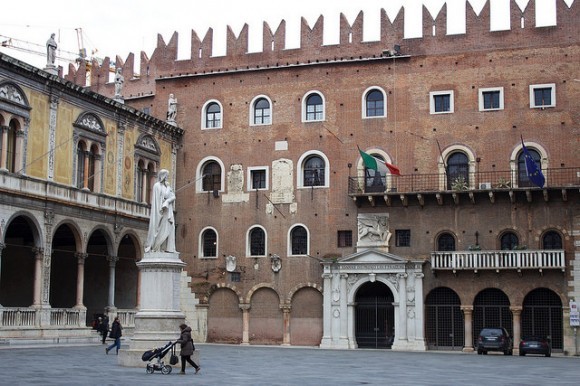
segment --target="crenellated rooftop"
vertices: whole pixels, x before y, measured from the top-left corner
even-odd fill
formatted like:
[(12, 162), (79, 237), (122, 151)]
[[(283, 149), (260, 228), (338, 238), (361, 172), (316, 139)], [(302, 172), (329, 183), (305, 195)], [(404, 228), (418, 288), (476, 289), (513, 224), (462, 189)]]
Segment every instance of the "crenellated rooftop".
[[(564, 0), (557, 0), (557, 25), (548, 27), (535, 27), (535, 2), (531, 0), (522, 12), (515, 0), (510, 0), (510, 30), (500, 31), (490, 31), (490, 1), (486, 3), (478, 15), (468, 1), (466, 5), (466, 34), (446, 35), (447, 5), (445, 4), (435, 18), (423, 5), (423, 32), (421, 38), (404, 38), (404, 6), (391, 21), (383, 8), (380, 14), (380, 39), (376, 41), (364, 41), (363, 36), (364, 23), (362, 10), (351, 25), (344, 14), (340, 14), (339, 44), (323, 45), (324, 17), (320, 16), (312, 27), (302, 17), (300, 33), (300, 48), (285, 48), (286, 36), (286, 23), (283, 19), (275, 30), (267, 23), (263, 23), (263, 46), (261, 52), (249, 52), (249, 28), (246, 23), (237, 37), (231, 27), (227, 28), (226, 54), (222, 56), (212, 56), (213, 29), (209, 29), (202, 40), (192, 29), (190, 58), (185, 60), (178, 59), (178, 33), (174, 33), (167, 44), (159, 34), (156, 48), (150, 58), (141, 51), (139, 74), (135, 75), (135, 57), (132, 52), (125, 60), (117, 56), (114, 63), (117, 68), (121, 68), (126, 81), (124, 97), (129, 98), (155, 94), (155, 80), (180, 76), (282, 67), (286, 66), (344, 60), (380, 58), (385, 50), (392, 50), (395, 44), (401, 46), (401, 54), (413, 56), (450, 54), (464, 52), (539, 47), (557, 42), (563, 46), (578, 44), (580, 38), (579, 7), (576, 0), (569, 8)], [(87, 67), (91, 67), (89, 80), (91, 90), (107, 95), (113, 95), (113, 86), (109, 81), (111, 61), (107, 56), (100, 65), (95, 60), (88, 66), (81, 64), (77, 67), (71, 64), (65, 79), (82, 86), (87, 84)]]

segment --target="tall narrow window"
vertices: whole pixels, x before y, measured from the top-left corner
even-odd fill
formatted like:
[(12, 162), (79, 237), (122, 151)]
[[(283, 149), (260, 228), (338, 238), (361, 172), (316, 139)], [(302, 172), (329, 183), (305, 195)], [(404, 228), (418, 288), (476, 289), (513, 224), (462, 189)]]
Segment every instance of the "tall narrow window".
[(548, 250), (562, 249), (563, 245), (562, 244), (562, 238), (559, 233), (558, 233), (554, 231), (549, 231), (544, 235), (542, 239), (543, 249)]
[(77, 160), (76, 183), (76, 187), (80, 189), (84, 188), (86, 154), (85, 143), (81, 141), (77, 146)]
[(339, 248), (348, 247), (352, 247), (353, 243), (352, 242), (352, 231), (350, 230), (339, 230), (337, 234), (337, 244)]
[(16, 172), (16, 140), (17, 136), (16, 133), (18, 129), (18, 124), (16, 120), (12, 120), (9, 125), (7, 139), (6, 166), (7, 170), (11, 172)]
[(217, 236), (216, 232), (212, 229), (207, 229), (202, 233), (203, 253), (203, 257), (217, 257)]
[(206, 106), (205, 119), (205, 128), (221, 128), (221, 109), (218, 103), (212, 102)]
[(366, 97), (366, 117), (379, 117), (384, 116), (384, 97), (382, 92), (376, 89), (369, 92)]
[(454, 251), (456, 250), (455, 243), (455, 239), (452, 234), (446, 233), (444, 233), (439, 236), (437, 245), (438, 251)]
[(461, 152), (455, 152), (450, 155), (447, 161), (447, 182), (449, 190), (464, 190), (468, 188), (469, 184), (469, 171), (468, 156)]
[(324, 107), (322, 97), (318, 94), (315, 93), (308, 96), (306, 100), (306, 121), (319, 121), (324, 119)]
[(291, 244), (291, 255), (306, 255), (308, 252), (308, 237), (307, 232), (305, 228), (301, 226), (297, 226), (292, 229), (290, 238)]
[[(518, 157), (518, 187), (535, 187), (536, 185), (529, 179), (526, 166), (525, 156), (523, 151), (521, 151)], [(539, 170), (542, 168), (541, 163), (541, 156), (537, 151), (526, 146), (529, 153)]]
[[(365, 167), (364, 171), (365, 175), (365, 192), (369, 193), (376, 192), (386, 192), (386, 172), (381, 173), (381, 171)], [(374, 157), (382, 161), (385, 161), (383, 156), (379, 154), (370, 154)]]
[(254, 120), (253, 124), (258, 125), (265, 125), (271, 123), (271, 114), (270, 105), (269, 101), (265, 98), (259, 98), (254, 104)]
[(205, 164), (202, 169), (203, 181), (203, 191), (217, 191), (221, 190), (221, 168), (219, 164), (214, 161), (210, 161)]
[(511, 250), (515, 249), (518, 245), (519, 241), (517, 236), (515, 233), (511, 232), (505, 232), (501, 237), (500, 242), (500, 246), (501, 250)]
[(317, 156), (311, 156), (305, 161), (304, 166), (304, 177), (303, 186), (323, 186), (325, 182), (325, 165), (324, 161), (321, 157)]
[(250, 256), (263, 256), (266, 254), (265, 247), (265, 233), (263, 229), (258, 227), (256, 227), (251, 230), (249, 236), (250, 240)]

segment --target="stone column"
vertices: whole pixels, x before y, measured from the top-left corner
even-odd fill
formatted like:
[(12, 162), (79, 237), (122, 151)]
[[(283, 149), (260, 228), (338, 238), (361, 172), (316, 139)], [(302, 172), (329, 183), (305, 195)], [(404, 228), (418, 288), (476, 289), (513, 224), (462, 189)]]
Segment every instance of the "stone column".
[(323, 280), (323, 336), (321, 342), (321, 347), (331, 347), (331, 321), (332, 317), (331, 312), (331, 282), (332, 274), (328, 273), (324, 273), (322, 276)]
[(340, 330), (339, 343), (340, 347), (348, 348), (348, 320), (347, 318), (348, 314), (347, 307), (348, 303), (347, 292), (347, 282), (348, 274), (340, 274)]
[(290, 316), (291, 306), (289, 305), (283, 305), (279, 307), (282, 309), (283, 313), (283, 339), (282, 346), (289, 346), (290, 344)]
[(0, 126), (2, 140), (1, 142), (3, 145), (1, 149), (0, 162), (0, 170), (2, 171), (6, 171), (7, 169), (7, 153), (8, 145), (7, 147), (8, 138), (8, 134), (9, 126)]
[(33, 248), (32, 251), (34, 258), (35, 263), (34, 270), (34, 279), (33, 302), (33, 307), (37, 308), (41, 308), (41, 299), (42, 277), (42, 263), (44, 254), (44, 250), (41, 248)]
[[(56, 138), (57, 117), (59, 100), (59, 96), (51, 93), (50, 98), (49, 125), (48, 132), (48, 159), (47, 178), (49, 181), (53, 181), (55, 168)], [(76, 137), (73, 143), (76, 145)]]
[(243, 326), (242, 324), (243, 329), (242, 334), (242, 345), (249, 345), (249, 311), (252, 305), (248, 304), (240, 304), (240, 306), (239, 306), (242, 311), (242, 320)]
[(519, 344), (521, 340), (521, 320), (522, 306), (513, 306), (509, 308), (512, 312), (513, 318), (513, 346), (515, 354), (519, 354)]
[(142, 190), (141, 195), (141, 202), (143, 203), (147, 203), (147, 199), (148, 179), (148, 172), (145, 170), (141, 170), (140, 173), (139, 178), (143, 179), (142, 180), (142, 184), (141, 189)]
[[(0, 270), (1, 268), (2, 256), (2, 252), (5, 246), (5, 244), (1, 242), (0, 243)], [(1, 276), (1, 269), (0, 271), (0, 278)], [(2, 307), (1, 303), (0, 306), (1, 307)]]
[(19, 174), (23, 174), (23, 163), (24, 165), (23, 159), (24, 139), (25, 133), (23, 129), (16, 131), (15, 146), (14, 168), (14, 172)]
[[(82, 189), (86, 190), (87, 188), (88, 190), (89, 167), (89, 159), (90, 153), (89, 151), (85, 151), (84, 163), (83, 168), (84, 172), (83, 181), (83, 185)], [(88, 143), (87, 146), (89, 146)]]
[(473, 306), (462, 306), (459, 308), (463, 311), (464, 319), (464, 345), (463, 352), (474, 352), (473, 341), (473, 334), (472, 329), (473, 321), (472, 323), (473, 317)]
[(425, 350), (424, 325), (424, 312), (423, 289), (423, 282), (424, 274), (416, 271), (415, 276), (415, 332), (416, 348)]
[(115, 307), (114, 301), (115, 297), (115, 270), (116, 264), (119, 259), (117, 256), (107, 256), (107, 260), (109, 263), (109, 280), (108, 303), (108, 309), (114, 309)]
[(75, 253), (75, 257), (77, 258), (77, 278), (76, 299), (76, 303), (75, 308), (84, 308), (83, 300), (84, 298), (84, 267), (85, 261), (88, 256), (88, 253)]
[(399, 342), (400, 340), (407, 341), (408, 338), (407, 333), (407, 298), (406, 283), (407, 273), (401, 273), (397, 275), (399, 280), (399, 318), (400, 322), (399, 324), (400, 332), (398, 338)]

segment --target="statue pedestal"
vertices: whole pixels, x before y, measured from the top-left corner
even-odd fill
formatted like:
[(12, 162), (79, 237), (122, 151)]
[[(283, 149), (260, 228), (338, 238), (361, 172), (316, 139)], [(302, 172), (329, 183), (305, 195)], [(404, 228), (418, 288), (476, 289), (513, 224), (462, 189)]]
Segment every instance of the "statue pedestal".
[(124, 348), (119, 351), (118, 364), (125, 366), (144, 367), (146, 363), (142, 361), (141, 357), (144, 352), (155, 347), (163, 346), (170, 341), (174, 341), (179, 338), (179, 325), (185, 322), (185, 316), (180, 309), (180, 287), (181, 273), (185, 264), (179, 258), (179, 252), (168, 253), (164, 252), (148, 252), (137, 264), (140, 270), (140, 307), (135, 317), (135, 330), (128, 349)]
[(49, 73), (53, 75), (57, 75), (58, 77), (59, 73), (58, 68), (54, 65), (47, 64), (47, 65), (44, 69), (44, 71)]

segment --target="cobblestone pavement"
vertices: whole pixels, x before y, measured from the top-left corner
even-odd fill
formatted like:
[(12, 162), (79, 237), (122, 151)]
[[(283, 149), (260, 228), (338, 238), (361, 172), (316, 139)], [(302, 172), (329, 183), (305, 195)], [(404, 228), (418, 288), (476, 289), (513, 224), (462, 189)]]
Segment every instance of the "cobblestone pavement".
[(201, 355), (201, 372), (195, 376), (193, 368), (188, 365), (186, 375), (179, 375), (179, 365), (174, 366), (171, 374), (163, 375), (159, 372), (145, 374), (145, 361), (141, 367), (123, 367), (117, 364), (117, 355), (105, 355), (105, 346), (93, 344), (85, 346), (42, 346), (6, 347), (0, 350), (0, 359), (3, 369), (0, 379), (2, 385), (218, 385), (250, 385), (255, 386), (298, 385), (302, 386), (317, 385), (556, 385), (578, 385), (580, 381), (580, 358), (559, 356), (548, 358), (537, 356), (507, 356), (491, 354), (484, 356), (454, 352), (396, 352), (389, 350), (328, 350), (313, 348), (195, 344)]

